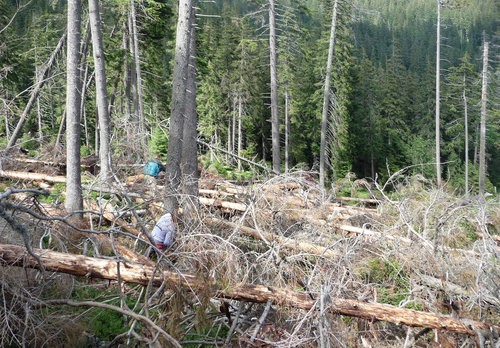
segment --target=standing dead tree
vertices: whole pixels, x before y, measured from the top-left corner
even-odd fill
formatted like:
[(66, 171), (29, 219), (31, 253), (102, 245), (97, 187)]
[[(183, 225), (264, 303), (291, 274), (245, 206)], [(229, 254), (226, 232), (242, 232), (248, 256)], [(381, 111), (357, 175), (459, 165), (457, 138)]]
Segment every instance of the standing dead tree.
[(14, 146), (21, 133), (22, 129), (30, 114), (32, 109), (33, 108), (42, 88), (47, 80), (49, 72), (53, 65), (56, 60), (57, 56), (62, 49), (67, 37), (67, 31), (65, 31), (51, 55), (42, 72), (39, 76), (39, 80), (36, 83), (29, 100), (8, 143), (6, 148), (8, 149)]

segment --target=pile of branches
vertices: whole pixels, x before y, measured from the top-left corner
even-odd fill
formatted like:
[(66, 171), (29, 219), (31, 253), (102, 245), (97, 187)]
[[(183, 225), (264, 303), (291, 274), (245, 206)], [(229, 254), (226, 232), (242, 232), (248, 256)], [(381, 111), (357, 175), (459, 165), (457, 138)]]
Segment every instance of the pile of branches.
[[(426, 345), (431, 340), (450, 345), (494, 345), (498, 340), (500, 270), (498, 265), (499, 249), (491, 222), (498, 217), (498, 202), (454, 196), (422, 179), (407, 177), (390, 184), (395, 188), (391, 195), (376, 183), (368, 184), (375, 208), (343, 201), (322, 191), (306, 172), (295, 172), (241, 187), (225, 181), (200, 181), (200, 205), (196, 213), (183, 216), (174, 246), (164, 254), (159, 251), (152, 261), (142, 255), (149, 246), (154, 249), (149, 232), (161, 213), (162, 188), (147, 192), (132, 192), (133, 184), (122, 183), (113, 189), (102, 190), (98, 185), (86, 187), (84, 221), (76, 221), (72, 215), (40, 201), (40, 195), (50, 192), (11, 190), (2, 194), (0, 202), (10, 225), (22, 238), (24, 248), (3, 244), (0, 249), (4, 278), (18, 266), (39, 269), (14, 281), (3, 281), (4, 302), (0, 314), (6, 329), (1, 332), (1, 343), (33, 344), (41, 342), (31, 329), (46, 324), (48, 316), (82, 318), (82, 312), (69, 309), (75, 307), (99, 308), (116, 311), (124, 316), (122, 333), (114, 335), (112, 343), (143, 342), (149, 345), (203, 344), (217, 346), (237, 344), (244, 346), (401, 346)], [(71, 279), (73, 289), (90, 287), (107, 290), (108, 296), (74, 301), (74, 291), (47, 291), (47, 279)], [(181, 205), (192, 197), (178, 196)], [(46, 330), (54, 337), (63, 337), (56, 331)], [(81, 277), (61, 276), (60, 271)], [(32, 323), (28, 330), (23, 323)]]

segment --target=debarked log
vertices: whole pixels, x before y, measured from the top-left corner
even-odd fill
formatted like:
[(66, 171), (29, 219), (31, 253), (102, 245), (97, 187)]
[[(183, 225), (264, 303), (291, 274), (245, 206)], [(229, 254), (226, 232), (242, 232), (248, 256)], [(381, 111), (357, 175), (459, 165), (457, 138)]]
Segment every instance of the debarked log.
[(22, 180), (37, 181), (45, 181), (59, 183), (66, 183), (66, 176), (55, 176), (38, 173), (25, 172), (15, 171), (8, 171), (0, 170), (0, 177), (5, 177), (5, 178)]
[(263, 231), (259, 231), (250, 227), (242, 226), (236, 224), (225, 220), (214, 218), (205, 218), (204, 222), (213, 227), (221, 226), (225, 228), (230, 228), (234, 230), (238, 230), (241, 234), (253, 237), (253, 238), (270, 242), (276, 242), (285, 248), (296, 251), (301, 251), (330, 258), (335, 258), (339, 257), (339, 253), (335, 251), (325, 247), (306, 242), (304, 242)]
[[(46, 270), (68, 274), (114, 280), (118, 279), (118, 266), (122, 281), (145, 285), (152, 281), (154, 286), (159, 286), (165, 281), (169, 287), (183, 287), (185, 291), (210, 291), (216, 297), (252, 302), (265, 303), (269, 300), (276, 305), (291, 307), (300, 309), (309, 310), (315, 306), (315, 301), (308, 294), (281, 288), (270, 287), (265, 285), (237, 284), (223, 288), (219, 288), (215, 279), (204, 279), (188, 274), (183, 274), (167, 271), (157, 271), (151, 266), (120, 262), (119, 267), (117, 261), (57, 252), (49, 250), (33, 249), (39, 256)], [(327, 302), (328, 310), (333, 313), (373, 320), (388, 321), (399, 325), (403, 325), (442, 329), (463, 334), (476, 335), (479, 330), (483, 335), (491, 332), (500, 333), (500, 326), (471, 320), (461, 320), (437, 314), (396, 307), (390, 305), (365, 302), (349, 299), (330, 297)], [(35, 258), (28, 254), (25, 248), (13, 245), (0, 244), (0, 264), (6, 265), (39, 269), (39, 264)]]

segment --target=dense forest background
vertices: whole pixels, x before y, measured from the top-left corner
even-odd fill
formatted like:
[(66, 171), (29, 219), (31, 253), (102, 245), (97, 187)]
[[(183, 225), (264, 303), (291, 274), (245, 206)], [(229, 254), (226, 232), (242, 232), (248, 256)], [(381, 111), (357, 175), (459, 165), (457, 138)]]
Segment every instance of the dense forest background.
[[(405, 1), (359, 0), (340, 2), (334, 61), (329, 141), (330, 145), (331, 181), (352, 172), (358, 177), (386, 178), (396, 171), (409, 165), (424, 164), (411, 169), (430, 178), (435, 176), (434, 141), (436, 33), (436, 2), (432, 0)], [(241, 155), (256, 160), (271, 161), (270, 89), (267, 3), (259, 1), (210, 1), (198, 3), (197, 32), (197, 94), (199, 134), (206, 143), (234, 151), (236, 143), (234, 115), (241, 111)], [(443, 176), (455, 189), (464, 190), (464, 125), (462, 91), (466, 90), (469, 101), (469, 153), (472, 191), (477, 189), (479, 127), (483, 38), (491, 42), (488, 93), (487, 136), (488, 190), (500, 185), (500, 126), (498, 106), (498, 48), (495, 44), (499, 14), (498, 3), (493, 0), (475, 0), (443, 8), (441, 58), (441, 124)], [(128, 2), (124, 0), (101, 1), (107, 74), (113, 127), (112, 137), (115, 154), (126, 154), (142, 161), (141, 140), (147, 138), (150, 151), (165, 154), (167, 148), (168, 122), (170, 114), (176, 3), (172, 1), (142, 1), (137, 8), (137, 21), (147, 135), (134, 132), (133, 114), (137, 111), (137, 93), (134, 82), (133, 56), (129, 47)], [(332, 2), (326, 1), (292, 1), (277, 2), (277, 33), (281, 136), (284, 144), (285, 111), (290, 123), (290, 154), (287, 166), (318, 170), (322, 97), (330, 27)], [(34, 82), (66, 28), (65, 1), (32, 1), (14, 16), (19, 1), (2, 0), (1, 5), (0, 29), (14, 21), (1, 34), (0, 57), (1, 141), (6, 142), (28, 100)], [(43, 146), (55, 142), (65, 110), (65, 54), (60, 54), (57, 63), (52, 68), (24, 130), (23, 147), (36, 154)], [(96, 112), (93, 82), (93, 60), (88, 47), (85, 58), (86, 94), (81, 150), (84, 155), (94, 153), (96, 141)], [(84, 10), (83, 39), (88, 41), (87, 10)]]
[[(500, 143), (498, 19), (500, 15), (498, 0), (203, 0), (196, 3), (182, 0), (0, 0), (0, 324), (0, 346), (217, 347), (497, 347), (500, 333), (500, 195)], [(148, 172), (154, 154), (166, 163), (164, 173)], [(163, 218), (168, 220), (168, 241), (158, 232)], [(273, 12), (276, 16), (276, 56), (273, 47)]]

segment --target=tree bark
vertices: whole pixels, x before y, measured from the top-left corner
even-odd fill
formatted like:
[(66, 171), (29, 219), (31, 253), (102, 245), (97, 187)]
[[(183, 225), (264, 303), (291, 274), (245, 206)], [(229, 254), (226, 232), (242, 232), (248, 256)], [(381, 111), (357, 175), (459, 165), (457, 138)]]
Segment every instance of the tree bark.
[(288, 173), (289, 169), (289, 140), (290, 130), (289, 109), (289, 96), (288, 85), (287, 88), (285, 92), (285, 156), (285, 173)]
[(189, 55), (188, 75), (186, 97), (186, 105), (185, 110), (186, 116), (183, 127), (182, 158), (183, 165), (182, 169), (183, 183), (183, 190), (188, 198), (188, 203), (186, 209), (192, 209), (197, 210), (199, 205), (198, 196), (198, 182), (199, 178), (198, 171), (197, 144), (197, 123), (196, 100), (196, 37), (194, 18), (195, 20), (195, 7), (192, 5), (191, 16), (191, 29)]
[[(67, 148), (66, 152), (66, 194), (65, 207), (68, 212), (71, 212), (83, 209), (83, 201), (81, 185), (80, 147), (81, 127), (81, 116), (80, 111), (82, 82), (80, 76), (80, 67), (81, 59), (80, 55), (81, 33), (81, 11), (82, 7), (81, 0), (68, 0), (68, 18), (67, 69), (66, 116), (66, 144)], [(77, 216), (80, 220), (83, 216), (79, 214)]]
[(327, 67), (325, 81), (324, 97), (322, 113), (321, 132), (320, 155), (320, 187), (325, 188), (325, 182), (326, 170), (325, 166), (326, 162), (326, 136), (328, 124), (328, 113), (330, 101), (330, 91), (332, 67), (335, 43), (338, 0), (335, 0), (332, 15), (332, 22), (331, 26), (329, 50), (328, 54)]
[[(238, 99), (238, 137), (237, 156), (241, 158), (242, 144), (242, 117), (243, 113), (242, 96), (240, 95)], [(238, 157), (238, 170), (240, 171), (242, 170), (242, 166), (241, 159), (240, 160)]]
[(484, 200), (486, 176), (486, 128), (487, 96), (488, 74), (488, 57), (489, 43), (484, 37), (483, 60), (482, 82), (481, 105), (480, 134), (479, 159), (479, 193)]
[(130, 1), (133, 34), (133, 38), (134, 45), (133, 49), (134, 53), (135, 67), (136, 74), (137, 92), (139, 119), (139, 129), (141, 144), (146, 155), (148, 151), (147, 150), (146, 124), (145, 120), (144, 107), (143, 93), (142, 86), (142, 76), (140, 62), (139, 42), (137, 26), (136, 13), (136, 8), (135, 1)]
[(176, 38), (176, 45), (174, 61), (173, 83), (172, 90), (172, 103), (170, 121), (170, 129), (166, 169), (166, 177), (168, 184), (165, 201), (165, 211), (172, 213), (177, 211), (178, 203), (177, 197), (181, 174), (180, 166), (182, 155), (182, 147), (185, 111), (185, 102), (186, 88), (189, 59), (189, 54), (191, 27), (191, 10), (194, 4), (194, 0), (179, 0), (179, 8)]
[(465, 136), (464, 134), (465, 142), (465, 160), (464, 158), (465, 164), (465, 196), (468, 197), (469, 195), (469, 142), (468, 119), (468, 102), (466, 92), (466, 77), (464, 72), (463, 81), (464, 82), (463, 89), (464, 112), (464, 118)]
[(50, 56), (49, 60), (44, 68), (42, 73), (40, 75), (40, 79), (36, 83), (35, 87), (16, 127), (10, 138), (8, 143), (6, 149), (8, 149), (14, 146), (21, 133), (23, 127), (28, 118), (33, 107), (37, 99), (42, 88), (47, 80), (48, 74), (55, 61), (58, 54), (61, 50), (65, 41), (67, 36), (67, 32), (65, 32), (59, 41), (56, 47)]
[(276, 42), (275, 6), (274, 0), (269, 0), (269, 26), (270, 32), (269, 36), (270, 56), (270, 65), (271, 87), (271, 109), (272, 143), (272, 153), (273, 169), (274, 173), (279, 174), (281, 170), (280, 145), (279, 123), (278, 104), (278, 88), (277, 65)]
[(441, 12), (441, 0), (437, 0), (437, 24), (436, 47), (436, 98), (435, 105), (436, 103), (435, 124), (435, 147), (436, 169), (436, 178), (438, 187), (442, 186), (441, 185), (441, 174), (440, 151), (440, 34)]
[(108, 110), (108, 99), (106, 83), (106, 78), (104, 54), (102, 35), (102, 28), (99, 10), (99, 5), (97, 0), (89, 0), (89, 13), (91, 26), (93, 49), (93, 54), (95, 67), (96, 101), (98, 110), (100, 147), (99, 153), (100, 163), (100, 176), (102, 181), (109, 181), (111, 178), (111, 158), (110, 135), (110, 120)]
[[(276, 305), (286, 306), (306, 310), (312, 309), (316, 303), (308, 294), (291, 290), (260, 285), (242, 284), (219, 289), (215, 279), (200, 279), (193, 275), (183, 274), (167, 271), (153, 273), (155, 268), (151, 266), (129, 263), (125, 263), (120, 269), (120, 278), (124, 281), (144, 285), (148, 285), (151, 280), (154, 286), (159, 287), (165, 281), (170, 285), (179, 287), (189, 291), (211, 291), (214, 297), (233, 299), (240, 301), (263, 303), (270, 301)], [(437, 314), (396, 307), (389, 305), (365, 302), (335, 297), (330, 297), (326, 307), (332, 313), (363, 318), (369, 320), (379, 320), (411, 326), (425, 327), (448, 330), (453, 332), (475, 336), (479, 331), (500, 333), (500, 326), (469, 320), (460, 320)], [(114, 280), (118, 280), (118, 266), (116, 261), (63, 253), (41, 249), (33, 249), (39, 256), (46, 270), (65, 273), (80, 276)], [(0, 244), (0, 262), (6, 265), (39, 269), (40, 265), (36, 259), (27, 253), (26, 249), (19, 246)]]

